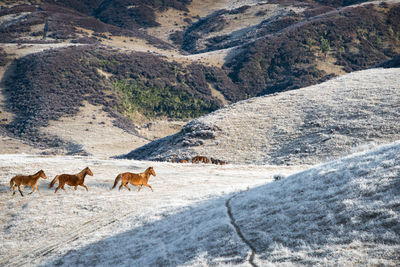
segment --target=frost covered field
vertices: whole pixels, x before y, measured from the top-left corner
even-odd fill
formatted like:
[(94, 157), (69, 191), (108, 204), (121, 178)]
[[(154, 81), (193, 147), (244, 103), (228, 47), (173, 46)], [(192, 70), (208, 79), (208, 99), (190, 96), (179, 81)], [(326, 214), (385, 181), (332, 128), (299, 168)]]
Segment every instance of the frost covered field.
[[(305, 166), (287, 167), (225, 165), (227, 166), (179, 164), (78, 157), (44, 157), (24, 155), (0, 155), (1, 187), (1, 265), (10, 266), (96, 266), (142, 266), (235, 265), (259, 265), (359, 266), (372, 265), (398, 266), (400, 262), (400, 142), (395, 143), (305, 170)], [(39, 180), (40, 196), (36, 193), (22, 197), (17, 193), (14, 197), (8, 189), (8, 180), (17, 173), (32, 173), (43, 167), (50, 181), (57, 173), (72, 173), (77, 172), (88, 165), (94, 173), (94, 177), (87, 177), (88, 193), (84, 189), (61, 191), (54, 195), (52, 190), (46, 189), (49, 181)], [(154, 192), (145, 187), (141, 192), (109, 190), (117, 173), (125, 171), (140, 172), (152, 164), (158, 176), (149, 178)], [(273, 176), (278, 175), (292, 175), (275, 182)]]
[[(0, 223), (1, 229), (0, 266), (52, 265), (55, 260), (57, 264), (74, 265), (81, 263), (86, 266), (116, 264), (120, 265), (189, 264), (193, 262), (219, 262), (245, 259), (248, 252), (245, 244), (241, 243), (230, 223), (225, 204), (226, 198), (241, 191), (273, 181), (273, 176), (277, 174), (287, 175), (298, 171), (305, 167), (279, 167), (239, 166), (229, 165), (223, 166), (161, 163), (125, 160), (116, 160), (86, 157), (46, 157), (26, 155), (0, 155)], [(127, 189), (110, 190), (118, 173), (129, 171), (134, 172), (142, 172), (150, 165), (154, 167), (157, 177), (150, 177), (149, 184), (153, 187), (154, 193), (145, 187), (138, 193), (132, 185), (130, 193)], [(89, 193), (82, 186), (76, 191), (66, 185), (67, 192), (59, 191), (54, 195), (54, 189), (46, 188), (56, 174), (67, 173), (76, 173), (87, 166), (90, 167), (95, 176), (87, 176), (85, 180)], [(41, 195), (35, 193), (28, 195), (31, 187), (22, 188), (25, 196), (21, 197), (18, 191), (13, 197), (9, 187), (9, 181), (15, 174), (32, 174), (43, 168), (49, 180), (40, 179), (38, 183)], [(220, 251), (220, 246), (232, 246), (232, 251)], [(221, 253), (217, 258), (213, 253)]]

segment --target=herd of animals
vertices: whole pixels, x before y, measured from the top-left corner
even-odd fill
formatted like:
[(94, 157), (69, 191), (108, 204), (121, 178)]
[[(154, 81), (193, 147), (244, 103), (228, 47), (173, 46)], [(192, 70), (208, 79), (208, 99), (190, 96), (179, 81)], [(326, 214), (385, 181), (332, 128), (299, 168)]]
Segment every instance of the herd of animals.
[[(144, 185), (153, 191), (152, 187), (147, 183), (151, 175), (156, 176), (156, 174), (153, 167), (148, 167), (143, 173), (135, 173), (127, 172), (118, 174), (111, 189), (114, 189), (121, 180), (121, 184), (119, 190), (124, 186), (130, 191), (131, 190), (128, 186), (128, 183), (138, 187), (139, 192)], [(61, 187), (65, 192), (65, 184), (73, 186), (75, 191), (80, 185), (88, 191), (88, 189), (84, 182), (86, 175), (93, 176), (93, 172), (87, 167), (77, 174), (66, 174), (56, 175), (54, 179), (49, 184), (48, 188), (52, 188), (58, 181), (58, 185), (54, 193), (56, 193)], [(32, 187), (32, 191), (28, 194), (32, 194), (36, 189), (40, 195), (40, 192), (37, 186), (37, 184), (40, 178), (47, 179), (44, 171), (41, 170), (32, 175), (17, 175), (10, 179), (10, 189), (13, 188), (13, 195), (15, 195), (17, 187), (21, 195), (24, 196), (21, 189), (21, 185)], [(211, 158), (210, 159), (204, 156), (196, 156), (191, 159), (191, 163), (210, 163), (223, 165), (227, 164), (227, 162)], [(171, 161), (174, 162), (188, 163), (187, 159), (178, 161)]]
[[(205, 156), (196, 156), (189, 160), (193, 163), (200, 163), (211, 164), (209, 163), (220, 165), (224, 165), (228, 163), (226, 161), (218, 160), (220, 159), (209, 158)], [(179, 160), (175, 158), (174, 158), (170, 161), (173, 163), (187, 163), (190, 161), (183, 159), (181, 159)]]

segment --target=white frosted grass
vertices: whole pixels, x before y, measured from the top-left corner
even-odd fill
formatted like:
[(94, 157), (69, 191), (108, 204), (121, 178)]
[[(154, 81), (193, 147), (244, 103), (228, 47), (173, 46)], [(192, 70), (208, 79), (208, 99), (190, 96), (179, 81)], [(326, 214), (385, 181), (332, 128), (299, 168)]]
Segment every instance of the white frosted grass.
[[(340, 160), (319, 165), (302, 172), (303, 167), (250, 166), (230, 165), (223, 166), (182, 164), (75, 157), (38, 157), (27, 155), (0, 155), (1, 233), (0, 264), (7, 266), (204, 266), (214, 265), (248, 266), (251, 253), (250, 244), (256, 249), (254, 262), (260, 266), (366, 266), (373, 265), (398, 266), (400, 255), (400, 141), (368, 152), (360, 152)], [(53, 194), (53, 190), (46, 189), (48, 182), (40, 181), (39, 185), (42, 195), (11, 196), (8, 186), (8, 179), (18, 172), (25, 172), (30, 169), (43, 168), (49, 177), (54, 177), (56, 170), (79, 170), (89, 165), (95, 175), (86, 179), (89, 192), (81, 188)], [(117, 173), (124, 171), (141, 171), (151, 164), (155, 169), (158, 176), (149, 178), (154, 192), (144, 188), (141, 192), (109, 190)], [(226, 207), (229, 199), (233, 219), (248, 243), (240, 237), (232, 223)], [(288, 177), (274, 181), (277, 174)]]
[(315, 167), (274, 183), (259, 187), (240, 194), (232, 200), (233, 214), (245, 235), (255, 245), (257, 252), (257, 262), (263, 265), (267, 264), (278, 265), (293, 264), (317, 266), (334, 265), (338, 264), (342, 266), (357, 265), (371, 265), (398, 266), (400, 258), (400, 143), (396, 142), (367, 153), (359, 153), (347, 158)]
[[(139, 231), (146, 233), (141, 238), (156, 241), (161, 237), (155, 233), (162, 235), (175, 231), (177, 222), (183, 224), (177, 228), (183, 230), (170, 237), (168, 243), (173, 244), (171, 249), (185, 249), (186, 244), (191, 244), (197, 252), (196, 243), (210, 231), (214, 231), (216, 236), (221, 235), (219, 230), (228, 228), (229, 237), (226, 242), (231, 242), (231, 246), (239, 252), (241, 258), (245, 258), (247, 251), (245, 246), (238, 241), (226, 215), (223, 197), (228, 194), (273, 181), (273, 176), (282, 173), (286, 175), (296, 172), (304, 167), (247, 166), (229, 165), (224, 166), (208, 165), (177, 164), (154, 162), (109, 159), (92, 157), (13, 155), (0, 155), (0, 240), (0, 265), (10, 266), (43, 264), (72, 251), (86, 250), (84, 246), (88, 246), (87, 255), (97, 255), (83, 265), (102, 265), (96, 251), (90, 251), (90, 248), (97, 248), (96, 244), (102, 240), (115, 240), (116, 244), (123, 243), (125, 238), (132, 235), (133, 229), (144, 228), (149, 224), (150, 232), (145, 229)], [(124, 188), (119, 193), (118, 188), (109, 191), (117, 174), (125, 171), (136, 172), (143, 172), (149, 166), (153, 166), (158, 176), (150, 178), (149, 183), (153, 187), (154, 193), (144, 187), (138, 194), (137, 187), (131, 186), (131, 192)], [(86, 167), (90, 167), (95, 176), (86, 176), (85, 183), (89, 189), (88, 193), (82, 186), (76, 192), (66, 185), (67, 193), (60, 190), (54, 195), (55, 188), (47, 189), (48, 185), (55, 175), (63, 173), (76, 173)], [(15, 174), (32, 174), (43, 168), (49, 180), (40, 179), (38, 185), (41, 195), (36, 192), (29, 196), (31, 189), (22, 187), (25, 197), (21, 197), (18, 191), (14, 197), (9, 189), (9, 181)], [(108, 263), (113, 264), (113, 254), (123, 253), (121, 263), (127, 266), (134, 262), (141, 262), (146, 265), (146, 258), (133, 260), (129, 258), (131, 254), (126, 252), (132, 248), (115, 249), (112, 241), (105, 251), (104, 267)], [(157, 248), (148, 257), (154, 258), (154, 253), (158, 254), (156, 261), (171, 263), (164, 260), (168, 250)], [(211, 262), (217, 262), (221, 260), (236, 261), (237, 256), (220, 256), (214, 253)], [(191, 230), (185, 228), (185, 223), (191, 228), (195, 225), (200, 225), (206, 217), (209, 221), (207, 229)], [(225, 243), (224, 239), (220, 241), (204, 237), (203, 246), (207, 247), (207, 243)], [(163, 221), (172, 215), (172, 222), (167, 221), (167, 225), (163, 227)], [(189, 256), (187, 262), (199, 261)], [(188, 241), (181, 235), (190, 235)], [(210, 204), (199, 204), (207, 200)], [(76, 258), (70, 263), (76, 265)], [(179, 262), (186, 265), (186, 259)], [(197, 240), (191, 240), (190, 236), (194, 236)], [(203, 254), (208, 252), (205, 248)]]

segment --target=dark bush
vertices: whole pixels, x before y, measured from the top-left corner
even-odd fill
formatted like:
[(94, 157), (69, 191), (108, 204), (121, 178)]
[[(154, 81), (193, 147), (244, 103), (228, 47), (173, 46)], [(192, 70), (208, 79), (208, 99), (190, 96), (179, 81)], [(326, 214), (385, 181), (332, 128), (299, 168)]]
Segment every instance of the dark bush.
[(7, 54), (4, 50), (4, 49), (0, 47), (0, 66), (5, 66), (10, 60), (9, 61), (8, 56)]
[(186, 6), (192, 1), (188, 0), (175, 0), (163, 1), (151, 0), (147, 1), (135, 0), (104, 0), (93, 12), (94, 16), (98, 18), (102, 21), (116, 26), (129, 29), (133, 28), (158, 26), (158, 24), (155, 20), (155, 15), (154, 10), (165, 10), (169, 8), (174, 8), (179, 10), (188, 11)]
[(265, 37), (245, 47), (241, 53), (224, 67), (231, 70), (230, 74), (231, 80), (249, 96), (268, 94), (285, 90), (294, 89), (313, 84), (324, 80), (331, 76), (316, 69), (313, 63), (317, 57), (315, 48), (322, 53), (329, 53), (337, 60), (336, 64), (341, 65), (347, 72), (369, 68), (385, 61), (396, 55), (396, 47), (400, 46), (400, 41), (395, 34), (400, 31), (400, 5), (394, 5), (385, 13), (368, 6), (353, 8), (315, 20), (285, 32), (278, 36)]

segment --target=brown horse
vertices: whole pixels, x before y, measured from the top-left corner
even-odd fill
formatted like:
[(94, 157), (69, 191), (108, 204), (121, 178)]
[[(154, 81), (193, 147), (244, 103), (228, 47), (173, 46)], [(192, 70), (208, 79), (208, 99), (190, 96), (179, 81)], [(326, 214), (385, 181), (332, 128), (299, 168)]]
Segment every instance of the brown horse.
[(23, 194), (20, 187), (21, 185), (28, 186), (32, 186), (32, 191), (28, 194), (32, 194), (34, 191), (36, 189), (40, 195), (40, 192), (37, 186), (38, 181), (41, 176), (43, 179), (47, 179), (47, 177), (42, 169), (35, 174), (25, 176), (21, 175), (17, 175), (13, 177), (10, 181), (10, 189), (13, 188), (13, 195), (15, 195), (15, 189), (17, 186), (20, 193), (22, 197), (24, 195)]
[(156, 176), (156, 174), (153, 168), (154, 167), (149, 167), (143, 173), (139, 173), (139, 174), (127, 172), (119, 174), (116, 178), (113, 187), (110, 189), (114, 189), (119, 181), (122, 180), (120, 185), (119, 190), (124, 186), (129, 190), (131, 189), (127, 186), (128, 182), (132, 184), (132, 185), (139, 186), (138, 192), (139, 191), (140, 191), (142, 186), (146, 186), (150, 188), (153, 191), (152, 187), (148, 184), (148, 181), (150, 177), (150, 175)]
[(222, 165), (226, 165), (227, 163), (228, 162), (224, 161), (218, 159), (210, 158), (211, 159), (211, 163), (213, 164)]
[(59, 184), (54, 193), (55, 193), (61, 188), (65, 191), (64, 185), (66, 184), (70, 186), (74, 186), (74, 190), (77, 190), (78, 185), (84, 187), (88, 192), (88, 189), (86, 185), (84, 185), (84, 180), (86, 175), (88, 175), (93, 176), (93, 172), (87, 167), (77, 174), (72, 175), (70, 174), (65, 174), (57, 175), (51, 182), (49, 186), (51, 189), (58, 180)]
[(192, 158), (191, 162), (194, 163), (210, 163), (210, 159), (204, 156), (196, 156)]
[(171, 163), (188, 163), (188, 161), (184, 159), (181, 159), (179, 160), (175, 158), (174, 157), (171, 161)]

